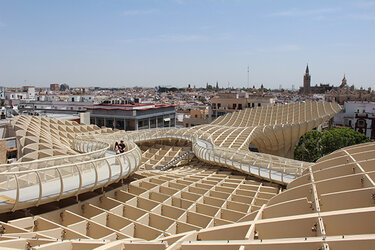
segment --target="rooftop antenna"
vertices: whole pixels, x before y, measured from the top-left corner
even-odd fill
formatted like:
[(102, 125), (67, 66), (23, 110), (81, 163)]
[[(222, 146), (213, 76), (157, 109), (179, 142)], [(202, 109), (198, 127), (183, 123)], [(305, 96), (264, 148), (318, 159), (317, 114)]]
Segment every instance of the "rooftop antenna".
[(250, 88), (249, 75), (249, 65), (247, 68), (247, 83), (249, 90)]

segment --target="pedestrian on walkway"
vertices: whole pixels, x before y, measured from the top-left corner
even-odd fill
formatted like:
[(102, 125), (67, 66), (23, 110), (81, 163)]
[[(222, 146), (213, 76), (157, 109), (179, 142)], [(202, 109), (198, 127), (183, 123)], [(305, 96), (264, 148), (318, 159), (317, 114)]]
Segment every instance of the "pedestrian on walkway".
[(124, 153), (126, 148), (126, 145), (125, 145), (123, 140), (121, 140), (119, 145), (118, 145), (120, 153)]

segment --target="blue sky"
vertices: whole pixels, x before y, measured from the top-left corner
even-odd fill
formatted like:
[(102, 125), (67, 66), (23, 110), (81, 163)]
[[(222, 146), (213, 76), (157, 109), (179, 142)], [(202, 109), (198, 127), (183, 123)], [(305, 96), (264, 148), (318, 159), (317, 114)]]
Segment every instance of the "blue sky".
[(364, 87), (375, 86), (375, 1), (317, 0), (313, 1), (227, 0), (72, 0), (0, 0), (0, 85), (9, 86), (33, 85), (38, 86), (47, 86), (51, 83), (67, 83), (73, 86), (99, 86), (120, 87), (170, 85), (183, 87), (188, 85), (205, 86), (206, 82), (213, 84), (218, 81), (221, 86), (247, 87), (247, 66), (250, 66), (250, 84), (258, 86), (263, 83), (265, 87), (278, 88), (280, 84), (285, 88), (300, 87), (307, 61), (312, 75), (312, 84), (327, 83), (338, 85), (345, 72), (349, 83)]

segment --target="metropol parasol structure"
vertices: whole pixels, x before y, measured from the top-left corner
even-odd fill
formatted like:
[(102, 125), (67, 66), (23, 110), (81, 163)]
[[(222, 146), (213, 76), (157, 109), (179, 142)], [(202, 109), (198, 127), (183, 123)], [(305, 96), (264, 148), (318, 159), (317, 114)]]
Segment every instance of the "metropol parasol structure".
[[(302, 135), (328, 121), (342, 109), (338, 104), (327, 102), (302, 102), (247, 109), (222, 116), (210, 124), (187, 128), (166, 128), (135, 131), (122, 131), (49, 118), (30, 116), (17, 116), (12, 119), (10, 127), (16, 135), (19, 159), (16, 163), (0, 165), (0, 248), (35, 249), (299, 249), (373, 249), (375, 245), (375, 143), (365, 143), (341, 149), (321, 158), (315, 164), (293, 160), (293, 149)], [(126, 152), (115, 155), (114, 147), (115, 141), (125, 140)], [(257, 148), (258, 152), (249, 151), (249, 146)]]

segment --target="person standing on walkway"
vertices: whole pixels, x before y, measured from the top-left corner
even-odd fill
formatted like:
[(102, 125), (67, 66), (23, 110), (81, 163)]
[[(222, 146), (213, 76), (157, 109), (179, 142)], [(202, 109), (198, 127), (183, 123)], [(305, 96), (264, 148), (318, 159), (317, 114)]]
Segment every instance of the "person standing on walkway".
[(126, 148), (126, 145), (125, 145), (123, 140), (121, 140), (119, 145), (118, 145), (120, 153), (124, 153)]
[(119, 145), (118, 142), (116, 142), (114, 148), (114, 149), (117, 155), (118, 154), (120, 153)]

